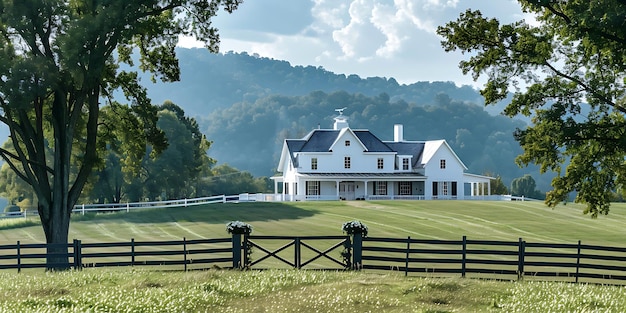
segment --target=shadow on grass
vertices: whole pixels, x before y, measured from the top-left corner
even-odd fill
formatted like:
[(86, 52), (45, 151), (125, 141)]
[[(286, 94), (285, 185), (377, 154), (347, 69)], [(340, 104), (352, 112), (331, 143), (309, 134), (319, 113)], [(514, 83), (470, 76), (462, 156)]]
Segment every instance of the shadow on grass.
[(138, 209), (128, 212), (94, 213), (89, 213), (82, 215), (75, 213), (72, 217), (72, 221), (95, 222), (109, 220), (121, 220), (132, 223), (156, 223), (179, 222), (202, 222), (211, 224), (215, 223), (219, 224), (234, 220), (238, 220), (246, 222), (267, 221), (286, 219), (299, 219), (312, 216), (319, 212), (314, 209), (304, 209), (287, 204), (276, 202), (249, 202), (247, 203), (209, 204), (190, 207), (150, 209)]

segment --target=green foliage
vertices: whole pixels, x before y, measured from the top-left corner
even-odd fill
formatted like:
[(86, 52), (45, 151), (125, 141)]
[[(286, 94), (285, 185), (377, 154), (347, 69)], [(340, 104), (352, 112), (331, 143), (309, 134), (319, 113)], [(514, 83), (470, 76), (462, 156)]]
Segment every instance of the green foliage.
[(538, 23), (532, 25), (522, 21), (510, 24), (501, 24), (498, 20), (485, 18), (479, 11), (468, 10), (456, 20), (438, 28), (438, 34), (444, 37), (442, 45), (447, 52), (457, 50), (472, 55), (460, 64), (462, 71), (473, 75), (475, 79), (484, 74), (488, 79), (481, 92), (487, 103), (494, 103), (505, 98), (511, 89), (516, 90), (504, 113), (509, 116), (524, 115), (532, 118), (532, 126), (518, 130), (515, 136), (524, 151), (517, 159), (519, 165), (538, 164), (542, 172), (553, 171), (558, 175), (552, 182), (554, 189), (547, 194), (546, 203), (553, 207), (567, 199), (569, 192), (576, 192), (576, 202), (588, 204), (585, 212), (595, 217), (599, 214), (608, 214), (611, 193), (618, 189), (622, 189), (626, 182), (626, 122), (624, 118), (626, 111), (626, 3), (621, 0), (589, 1), (536, 1), (518, 0), (526, 12), (536, 15)]
[[(192, 36), (205, 43), (210, 50), (218, 51), (219, 36), (209, 20), (223, 7), (230, 13), (239, 5), (240, 0), (128, 1), (52, 1), (25, 0), (0, 2), (0, 108), (0, 121), (8, 126), (13, 149), (0, 149), (0, 155), (17, 176), (32, 187), (36, 196), (43, 229), (49, 243), (64, 243), (68, 241), (69, 217), (95, 166), (101, 162), (98, 154), (106, 145), (106, 129), (112, 121), (106, 121), (107, 114), (100, 115), (102, 98), (109, 100), (115, 90), (121, 90), (132, 105), (117, 116), (122, 120), (131, 115), (142, 124), (125, 124), (125, 135), (146, 139), (157, 153), (165, 147), (164, 135), (156, 127), (156, 112), (143, 88), (139, 84), (136, 73), (118, 70), (121, 63), (132, 64), (131, 51), (136, 48), (139, 52), (139, 69), (149, 72), (166, 82), (179, 79), (179, 69), (174, 50), (180, 35)], [(68, 267), (68, 259), (49, 253), (49, 264), (59, 263), (61, 267)], [(132, 145), (141, 140), (131, 140)], [(130, 161), (125, 165), (136, 165)]]
[(510, 194), (508, 189), (502, 180), (501, 176), (500, 175), (496, 175), (489, 173), (485, 173), (485, 176), (496, 177), (496, 179), (491, 181), (490, 186), (490, 194), (495, 195), (505, 195)]
[(511, 186), (511, 194), (517, 196), (524, 196), (530, 198), (537, 199), (541, 199), (545, 198), (541, 195), (541, 192), (536, 189), (536, 185), (535, 181), (531, 175), (527, 174), (523, 176), (513, 179)]
[[(104, 152), (106, 156), (104, 166), (96, 171), (91, 179), (92, 183), (87, 190), (84, 202), (109, 203), (118, 203), (122, 201), (140, 201), (146, 199), (178, 199), (205, 196), (206, 187), (204, 181), (207, 176), (211, 176), (211, 169), (215, 161), (206, 154), (211, 144), (200, 131), (196, 120), (185, 116), (184, 110), (170, 101), (166, 101), (163, 105), (159, 106), (157, 129), (163, 133), (168, 141), (168, 147), (158, 153), (153, 149), (146, 150), (145, 146), (146, 138), (133, 142), (123, 130), (124, 121), (114, 128), (120, 130), (108, 133), (112, 142)], [(120, 116), (120, 106), (104, 107), (103, 113)], [(142, 125), (141, 121), (128, 115), (125, 121)]]
[(259, 177), (255, 178), (250, 172), (245, 171), (241, 171), (225, 163), (214, 167), (212, 171), (212, 176), (204, 178), (206, 181), (206, 187), (209, 191), (209, 195), (230, 195), (244, 193), (260, 193), (273, 192), (273, 183), (266, 177)]
[(19, 206), (15, 205), (9, 205), (4, 208), (4, 212), (6, 213), (17, 212), (21, 212), (21, 210)]
[[(184, 103), (186, 111), (193, 116), (205, 116), (217, 109), (225, 109), (241, 101), (253, 103), (259, 99), (274, 95), (301, 96), (317, 91), (330, 93), (341, 90), (351, 94), (362, 94), (373, 98), (385, 92), (393, 102), (399, 99), (422, 106), (435, 104), (437, 94), (444, 93), (455, 99), (479, 103), (483, 101), (479, 93), (470, 86), (457, 87), (453, 82), (417, 82), (410, 84), (399, 84), (394, 78), (378, 77), (362, 78), (356, 75), (335, 74), (321, 67), (309, 66), (292, 66), (289, 62), (251, 55), (245, 52), (239, 53), (230, 51), (222, 54), (212, 54), (203, 49), (193, 49), (177, 48), (176, 53), (180, 60), (181, 76), (180, 82), (169, 84), (158, 82), (152, 85), (146, 85), (149, 95), (155, 100), (160, 102), (171, 99), (178, 103)], [(145, 79), (150, 78), (144, 75)]]

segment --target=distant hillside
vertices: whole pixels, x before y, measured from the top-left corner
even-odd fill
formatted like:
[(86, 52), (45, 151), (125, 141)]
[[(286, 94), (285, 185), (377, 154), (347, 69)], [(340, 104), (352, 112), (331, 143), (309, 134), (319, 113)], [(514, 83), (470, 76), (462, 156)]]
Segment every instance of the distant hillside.
[(504, 182), (509, 185), (512, 179), (530, 173), (535, 179), (539, 188), (545, 189), (549, 184), (547, 177), (541, 177), (535, 167), (520, 169), (513, 161), (522, 151), (512, 134), (517, 127), (524, 127), (525, 123), (500, 116), (491, 116), (478, 105), (460, 102), (440, 93), (434, 105), (420, 106), (401, 100), (393, 101), (384, 93), (374, 97), (344, 92), (325, 93), (318, 90), (305, 96), (270, 96), (251, 102), (240, 102), (228, 108), (217, 110), (200, 120), (201, 130), (214, 142), (209, 153), (220, 162), (225, 162), (237, 168), (247, 170), (256, 175), (270, 176), (275, 172), (284, 139), (302, 137), (314, 128), (331, 128), (336, 107), (347, 107), (345, 113), (349, 118), (350, 127), (357, 129), (369, 129), (382, 140), (393, 140), (393, 124), (404, 124), (404, 139), (412, 140), (446, 139), (473, 174), (493, 173), (501, 175)]
[(201, 129), (214, 143), (209, 153), (221, 163), (225, 163), (258, 176), (270, 176), (274, 173), (283, 139), (298, 138), (319, 125), (324, 128), (330, 127), (335, 108), (347, 107), (351, 127), (370, 129), (384, 140), (391, 140), (393, 123), (405, 124), (405, 138), (415, 140), (446, 139), (474, 173), (490, 172), (502, 175), (504, 182), (508, 185), (512, 179), (530, 173), (536, 179), (538, 188), (548, 190), (550, 177), (541, 177), (535, 167), (520, 169), (514, 163), (514, 158), (522, 151), (511, 133), (518, 127), (524, 127), (525, 123), (499, 116), (500, 107), (484, 108), (484, 101), (478, 91), (469, 86), (458, 87), (452, 82), (418, 82), (406, 85), (398, 83), (395, 79), (378, 77), (362, 78), (356, 75), (335, 74), (320, 67), (291, 66), (288, 62), (239, 53), (212, 54), (203, 49), (177, 49), (181, 70), (181, 82), (151, 84), (148, 75), (142, 78), (154, 103), (170, 100), (183, 108), (187, 114), (198, 119)]
[(143, 84), (148, 88), (150, 96), (154, 102), (161, 103), (165, 100), (170, 100), (184, 107), (185, 111), (192, 116), (207, 114), (218, 108), (226, 108), (238, 102), (253, 102), (260, 98), (272, 95), (299, 96), (306, 95), (314, 91), (322, 91), (328, 93), (339, 91), (345, 91), (349, 93), (360, 93), (367, 96), (376, 96), (382, 93), (387, 93), (392, 101), (401, 100), (418, 105), (427, 105), (434, 104), (436, 95), (443, 92), (453, 99), (479, 104), (484, 102), (478, 91), (469, 86), (458, 87), (452, 82), (418, 82), (407, 85), (401, 85), (393, 78), (384, 78), (378, 77), (362, 78), (356, 75), (335, 74), (320, 67), (306, 66), (291, 66), (289, 62), (259, 57), (242, 53), (211, 54), (205, 49), (180, 49), (176, 51), (180, 60), (181, 81), (173, 83), (151, 83), (149, 76), (144, 75)]

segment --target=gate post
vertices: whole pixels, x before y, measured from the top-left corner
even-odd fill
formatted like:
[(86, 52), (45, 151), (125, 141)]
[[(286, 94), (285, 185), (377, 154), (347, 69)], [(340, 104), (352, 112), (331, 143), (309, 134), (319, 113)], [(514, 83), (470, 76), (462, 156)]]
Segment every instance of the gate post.
[(232, 233), (232, 268), (235, 269), (241, 268), (242, 262), (241, 256), (242, 252), (241, 238), (241, 234), (237, 233)]
[(354, 269), (358, 270), (362, 269), (362, 239), (363, 237), (361, 232), (355, 232), (353, 235), (353, 259), (352, 264)]

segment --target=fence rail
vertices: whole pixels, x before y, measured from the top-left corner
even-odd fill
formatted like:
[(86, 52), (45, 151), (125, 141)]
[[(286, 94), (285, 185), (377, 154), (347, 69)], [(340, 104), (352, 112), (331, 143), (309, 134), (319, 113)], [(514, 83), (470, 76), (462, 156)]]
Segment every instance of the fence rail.
[[(212, 267), (229, 268), (280, 268), (347, 269), (399, 271), (405, 274), (452, 275), (474, 278), (515, 279), (529, 279), (576, 282), (596, 282), (616, 284), (626, 284), (626, 247), (611, 247), (582, 244), (579, 240), (576, 244), (526, 242), (521, 238), (517, 241), (471, 240), (464, 237), (460, 240), (443, 240), (371, 237), (361, 238), (359, 233), (352, 236), (250, 236), (236, 234), (229, 238), (162, 241), (139, 241), (96, 243), (87, 243), (77, 240), (67, 244), (67, 256), (73, 268), (116, 266), (169, 266), (175, 269), (192, 270)], [(15, 244), (0, 245), (0, 269), (46, 268), (46, 263), (48, 244), (24, 244), (19, 241)]]

